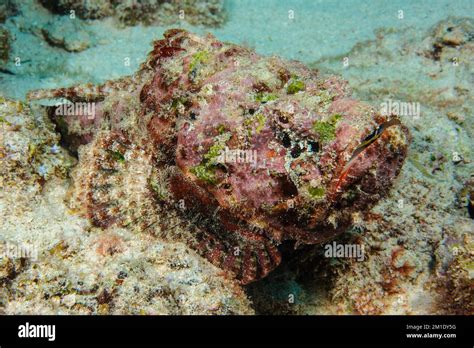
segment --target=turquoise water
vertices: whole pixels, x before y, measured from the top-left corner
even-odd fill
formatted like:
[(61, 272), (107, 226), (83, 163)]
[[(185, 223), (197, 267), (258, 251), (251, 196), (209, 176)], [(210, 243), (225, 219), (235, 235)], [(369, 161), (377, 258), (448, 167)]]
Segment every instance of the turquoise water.
[[(412, 26), (423, 32), (442, 19), (452, 16), (465, 16), (473, 13), (473, 0), (376, 1), (344, 0), (317, 0), (313, 1), (299, 0), (282, 1), (274, 0), (225, 0), (224, 4), (229, 19), (221, 28), (206, 28), (190, 25), (185, 22), (166, 27), (140, 25), (132, 27), (118, 28), (107, 21), (83, 21), (75, 19), (89, 34), (90, 48), (78, 53), (72, 53), (47, 45), (37, 33), (46, 25), (62, 27), (65, 19), (51, 13), (40, 6), (33, 6), (31, 1), (20, 1), (17, 15), (8, 19), (5, 25), (12, 35), (10, 60), (6, 67), (16, 75), (0, 74), (0, 93), (10, 97), (23, 98), (28, 90), (38, 88), (49, 88), (87, 82), (97, 83), (133, 73), (144, 60), (153, 40), (158, 39), (167, 28), (180, 26), (198, 33), (212, 32), (220, 39), (249, 46), (261, 54), (276, 55), (309, 63), (331, 56), (341, 55), (348, 51), (356, 44), (375, 37), (375, 30), (382, 28), (398, 29)], [(16, 67), (13, 60), (19, 56), (24, 64)], [(130, 60), (129, 67), (123, 64), (125, 58)], [(404, 19), (399, 19), (402, 10)]]
[[(226, 1), (226, 6), (230, 13), (230, 19), (225, 27), (214, 31), (219, 38), (235, 42), (246, 42), (261, 53), (279, 55), (309, 63), (329, 55), (338, 55), (347, 51), (358, 42), (374, 38), (374, 30), (381, 28), (400, 28), (411, 26), (425, 30), (443, 18), (450, 16), (465, 16), (474, 13), (474, 2), (467, 0), (463, 1), (427, 0), (419, 1), (401, 0), (389, 1), (385, 0), (375, 1), (347, 0), (342, 1), (332, 0), (291, 0), (287, 1), (267, 0), (260, 1), (244, 0)], [(290, 10), (294, 11), (294, 19), (289, 19)], [(403, 10), (403, 19), (399, 19), (399, 10)]]

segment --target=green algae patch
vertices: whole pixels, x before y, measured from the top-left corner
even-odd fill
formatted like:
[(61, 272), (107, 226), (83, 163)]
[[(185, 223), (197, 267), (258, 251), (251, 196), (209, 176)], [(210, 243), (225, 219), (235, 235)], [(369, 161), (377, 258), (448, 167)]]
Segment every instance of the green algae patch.
[(59, 241), (61, 242), (56, 243), (53, 247), (48, 250), (50, 255), (54, 256), (58, 256), (62, 257), (67, 250), (68, 249), (68, 245), (63, 241)]
[(268, 93), (260, 92), (256, 94), (255, 99), (258, 102), (262, 103), (266, 103), (270, 101), (273, 101), (278, 99), (278, 97), (277, 95), (273, 93)]
[(214, 162), (215, 158), (219, 156), (219, 155), (223, 149), (224, 148), (222, 144), (217, 143), (213, 145), (212, 145), (208, 153), (205, 154), (204, 157), (205, 160), (210, 162)]
[(255, 125), (256, 125), (255, 130), (255, 131), (258, 135), (263, 129), (266, 121), (266, 117), (263, 113), (258, 113), (249, 118), (244, 121), (244, 125), (248, 127), (249, 127), (248, 131), (248, 135), (251, 136), (252, 132), (252, 131), (251, 127)]
[(225, 133), (226, 131), (226, 126), (222, 124), (219, 124), (217, 128), (217, 131), (219, 135), (221, 135)]
[(11, 125), (11, 123), (1, 116), (0, 117), (0, 123), (3, 123), (9, 126)]
[(35, 155), (38, 150), (38, 148), (37, 144), (33, 143), (29, 143), (31, 144), (28, 144), (28, 148), (27, 157), (28, 162), (29, 162), (33, 159)]
[(305, 89), (306, 86), (305, 86), (304, 82), (300, 80), (297, 78), (293, 78), (287, 87), (287, 93), (290, 94), (295, 94)]
[(318, 133), (320, 141), (324, 143), (326, 143), (334, 139), (336, 130), (336, 125), (338, 121), (342, 116), (340, 114), (336, 114), (330, 117), (330, 119), (326, 121), (317, 121), (313, 123), (312, 129), (317, 133)]
[(216, 158), (221, 154), (224, 149), (227, 142), (231, 137), (231, 133), (229, 132), (230, 133), (226, 133), (219, 135), (217, 141), (210, 147), (208, 151), (203, 157), (204, 158), (203, 162), (207, 162), (211, 164), (215, 164)]
[(190, 71), (192, 71), (199, 65), (204, 64), (208, 62), (211, 56), (211, 54), (209, 51), (205, 50), (197, 52), (196, 53), (192, 55), (190, 65)]
[(256, 118), (258, 124), (256, 128), (256, 133), (259, 134), (264, 127), (266, 121), (266, 117), (262, 114), (257, 114), (255, 118)]
[(324, 197), (325, 193), (325, 192), (324, 188), (319, 187), (315, 187), (311, 186), (308, 189), (308, 193), (309, 193), (311, 197), (319, 199), (320, 198)]
[(204, 163), (202, 163), (190, 169), (191, 173), (193, 174), (199, 179), (209, 184), (215, 185), (217, 183), (215, 175), (215, 166)]
[(184, 105), (186, 103), (186, 99), (184, 98), (179, 97), (172, 100), (171, 108), (175, 110), (179, 108), (181, 106), (179, 105)]
[(216, 185), (217, 181), (215, 173), (217, 166), (217, 159), (221, 154), (225, 147), (226, 142), (231, 138), (231, 132), (219, 135), (218, 140), (211, 146), (206, 154), (204, 154), (202, 162), (198, 165), (190, 169), (191, 173), (201, 180), (209, 184)]
[(108, 151), (114, 160), (122, 163), (125, 162), (125, 158), (123, 154), (118, 151), (108, 150)]

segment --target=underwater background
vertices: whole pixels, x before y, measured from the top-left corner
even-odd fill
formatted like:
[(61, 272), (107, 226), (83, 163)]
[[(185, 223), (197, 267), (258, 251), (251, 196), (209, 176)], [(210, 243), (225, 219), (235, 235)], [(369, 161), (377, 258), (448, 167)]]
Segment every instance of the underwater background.
[[(474, 168), (472, 150), (474, 146), (474, 2), (470, 0), (393, 1), (327, 0), (300, 0), (122, 1), (72, 1), (0, 0), (0, 186), (0, 241), (3, 245), (3, 256), (0, 260), (0, 313), (13, 314), (435, 314), (474, 314), (474, 255), (473, 232)], [(324, 73), (338, 75), (347, 80), (354, 96), (378, 108), (385, 103), (415, 103), (419, 111), (400, 116), (412, 137), (407, 159), (389, 195), (378, 203), (368, 216), (336, 239), (336, 243), (365, 246), (363, 262), (353, 257), (325, 257), (323, 244), (286, 252), (283, 263), (265, 279), (242, 287), (184, 245), (123, 229), (108, 233), (98, 231), (73, 211), (67, 202), (70, 180), (69, 173), (77, 164), (77, 159), (60, 146), (60, 137), (44, 112), (41, 103), (29, 103), (25, 96), (31, 90), (55, 88), (87, 83), (97, 84), (135, 73), (146, 59), (155, 41), (169, 28), (182, 28), (202, 36), (209, 32), (222, 41), (238, 44), (264, 55), (273, 55), (301, 62)], [(36, 251), (20, 258), (9, 255), (21, 250)]]

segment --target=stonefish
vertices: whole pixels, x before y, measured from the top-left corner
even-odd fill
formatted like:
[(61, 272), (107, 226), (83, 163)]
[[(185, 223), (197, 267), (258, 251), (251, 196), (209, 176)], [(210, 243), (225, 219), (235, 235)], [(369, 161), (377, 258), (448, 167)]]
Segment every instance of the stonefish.
[(210, 35), (203, 38), (182, 30), (169, 30), (154, 46), (146, 61), (134, 75), (97, 86), (88, 85), (30, 92), (29, 99), (63, 98), (68, 104), (54, 107), (49, 111), (62, 134), (64, 143), (73, 151), (79, 149), (79, 164), (74, 179), (74, 202), (93, 224), (106, 229), (116, 226), (140, 226), (141, 230), (158, 226), (173, 239), (169, 221), (155, 218), (159, 211), (177, 211), (176, 215), (187, 221), (192, 232), (185, 240), (213, 264), (231, 272), (244, 284), (264, 277), (281, 262), (278, 246), (284, 241), (295, 241), (295, 245), (322, 243), (344, 231), (387, 192), (401, 168), (407, 152), (408, 132), (395, 115), (384, 116), (368, 105), (352, 99), (346, 82), (336, 76), (324, 76), (298, 62), (262, 56), (247, 48), (219, 41)]

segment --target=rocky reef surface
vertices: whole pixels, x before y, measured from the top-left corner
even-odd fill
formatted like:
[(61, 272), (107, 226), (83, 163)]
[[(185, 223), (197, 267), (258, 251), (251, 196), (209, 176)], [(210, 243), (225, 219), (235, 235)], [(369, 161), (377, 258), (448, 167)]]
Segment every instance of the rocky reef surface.
[(126, 228), (116, 228), (103, 231), (92, 226), (88, 220), (81, 218), (65, 203), (70, 185), (69, 172), (77, 162), (59, 143), (59, 136), (43, 108), (31, 108), (26, 104), (2, 98), (0, 105), (0, 249), (2, 256), (0, 263), (0, 312), (6, 314), (247, 314), (253, 313), (248, 299), (238, 284), (182, 243), (165, 241), (148, 234), (137, 234)]
[(225, 20), (225, 14), (222, 0), (212, 0), (208, 1), (196, 0), (143, 0), (139, 1), (133, 0), (118, 1), (108, 0), (84, 1), (70, 0), (38, 0), (41, 4), (56, 14), (65, 15), (76, 14), (83, 19), (100, 19), (108, 17), (112, 17), (120, 23), (124, 25), (134, 25), (138, 24), (155, 25), (163, 25), (172, 24), (184, 20), (191, 24), (196, 25), (215, 26), (223, 24)]

